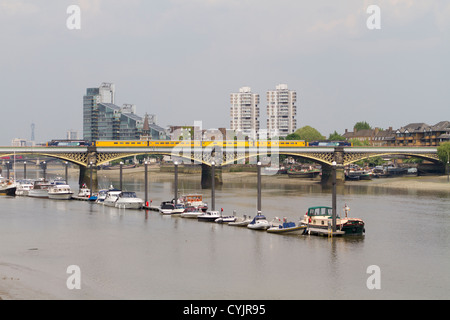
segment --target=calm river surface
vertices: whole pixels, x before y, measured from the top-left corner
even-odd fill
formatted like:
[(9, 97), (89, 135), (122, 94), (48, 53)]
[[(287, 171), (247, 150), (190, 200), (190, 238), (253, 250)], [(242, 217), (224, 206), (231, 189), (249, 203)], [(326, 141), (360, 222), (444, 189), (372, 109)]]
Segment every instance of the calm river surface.
[[(450, 299), (450, 194), (419, 191), (395, 191), (388, 189), (353, 186), (349, 183), (338, 191), (338, 213), (342, 215), (342, 209), (346, 203), (351, 209), (350, 216), (362, 218), (366, 224), (366, 236), (328, 239), (323, 237), (274, 235), (259, 231), (161, 215), (157, 212), (116, 209), (85, 202), (0, 197), (0, 275), (4, 276), (3, 283), (16, 288), (14, 294), (20, 298), (29, 285), (36, 291), (36, 298), (90, 299), (440, 299)], [(297, 222), (309, 206), (331, 205), (331, 193), (317, 185), (298, 185), (263, 182), (263, 212), (270, 220), (275, 216), (288, 218)], [(230, 215), (234, 209), (238, 215), (246, 214), (254, 216), (256, 209), (256, 183), (229, 183), (216, 190), (216, 207)], [(151, 179), (149, 191), (154, 204), (171, 199), (173, 194), (173, 180), (167, 179)], [(67, 268), (71, 265), (80, 266), (82, 286), (80, 290), (67, 290)], [(210, 202), (210, 190), (200, 190), (198, 182), (180, 179), (180, 192), (184, 194), (202, 192), (206, 201)], [(367, 273), (367, 268), (373, 265), (379, 266), (381, 289), (369, 290), (366, 283), (371, 274)], [(139, 196), (145, 196), (142, 180), (128, 179), (124, 185), (126, 189), (137, 191)], [(14, 273), (9, 281), (8, 271)], [(107, 186), (109, 181), (99, 181)]]

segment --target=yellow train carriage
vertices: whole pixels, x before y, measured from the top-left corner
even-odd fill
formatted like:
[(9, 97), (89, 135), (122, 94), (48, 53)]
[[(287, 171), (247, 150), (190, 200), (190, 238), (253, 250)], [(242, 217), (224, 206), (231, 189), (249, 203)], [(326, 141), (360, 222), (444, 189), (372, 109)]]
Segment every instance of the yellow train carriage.
[(100, 140), (95, 142), (95, 147), (149, 147), (162, 148), (166, 147), (170, 148), (177, 147), (212, 147), (219, 146), (225, 148), (248, 147), (278, 147), (282, 148), (303, 147), (308, 146), (308, 143), (302, 140), (294, 140), (254, 141), (230, 140), (221, 141), (223, 140), (209, 141), (187, 140), (183, 141), (161, 140), (154, 140), (146, 141), (142, 140), (124, 141), (119, 140), (115, 141)]

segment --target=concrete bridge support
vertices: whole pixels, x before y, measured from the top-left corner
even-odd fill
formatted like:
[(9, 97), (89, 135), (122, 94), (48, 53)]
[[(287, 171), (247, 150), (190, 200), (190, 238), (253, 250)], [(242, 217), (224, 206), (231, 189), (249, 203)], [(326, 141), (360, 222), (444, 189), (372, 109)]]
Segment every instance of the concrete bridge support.
[[(321, 184), (327, 186), (332, 186), (333, 179), (332, 172), (332, 166), (326, 165), (322, 165), (322, 169)], [(341, 166), (336, 165), (336, 181), (337, 185), (343, 185), (345, 181), (345, 177), (344, 168)]]
[(80, 166), (79, 183), (80, 188), (85, 184), (86, 186), (94, 192), (98, 191), (98, 185), (97, 168), (93, 165), (92, 172), (92, 186), (91, 183), (91, 175), (90, 177), (91, 169), (88, 167)]
[[(212, 187), (212, 167), (205, 164), (202, 164), (202, 166), (201, 185), (202, 189), (208, 189)], [(223, 184), (222, 175), (222, 167), (220, 166), (216, 166), (214, 172), (215, 170), (215, 186), (219, 186)]]

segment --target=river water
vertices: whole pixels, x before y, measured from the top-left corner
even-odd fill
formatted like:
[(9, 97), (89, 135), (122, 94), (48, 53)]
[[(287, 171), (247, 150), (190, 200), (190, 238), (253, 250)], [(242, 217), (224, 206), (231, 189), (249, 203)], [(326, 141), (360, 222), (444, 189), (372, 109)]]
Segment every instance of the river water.
[[(161, 215), (157, 212), (117, 209), (80, 201), (57, 201), (38, 199), (0, 197), (0, 292), (3, 285), (12, 288), (10, 292), (18, 298), (71, 299), (382, 299), (450, 299), (450, 196), (449, 192), (405, 191), (347, 184), (338, 188), (337, 205), (339, 215), (346, 203), (351, 209), (350, 216), (362, 218), (366, 224), (366, 235), (330, 239), (326, 237), (277, 235), (241, 228)], [(298, 221), (310, 206), (331, 205), (331, 192), (315, 184), (288, 184), (265, 182), (263, 177), (262, 205), (264, 214), (270, 219), (276, 216)], [(256, 210), (256, 180), (255, 183), (226, 183), (216, 190), (216, 208), (223, 208), (225, 213), (254, 215)], [(173, 180), (168, 178), (151, 179), (149, 190), (154, 205), (173, 196)], [(199, 181), (179, 179), (180, 189), (183, 194), (202, 192), (206, 201), (210, 201), (210, 190), (199, 190)], [(81, 289), (68, 290), (66, 283), (68, 278), (67, 267), (77, 265), (81, 272)], [(125, 179), (124, 187), (144, 198), (144, 188), (140, 179)], [(367, 282), (372, 273), (367, 271), (370, 266), (378, 266), (377, 281), (379, 288), (369, 289)], [(112, 181), (100, 180), (101, 184), (108, 185)]]

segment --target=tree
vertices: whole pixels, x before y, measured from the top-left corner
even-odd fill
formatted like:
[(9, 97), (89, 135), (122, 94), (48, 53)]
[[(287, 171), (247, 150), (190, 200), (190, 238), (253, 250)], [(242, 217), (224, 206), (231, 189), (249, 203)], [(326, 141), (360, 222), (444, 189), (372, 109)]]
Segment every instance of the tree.
[(309, 126), (305, 126), (303, 127), (298, 129), (292, 134), (296, 134), (299, 138), (299, 140), (304, 140), (307, 142), (309, 142), (317, 140), (323, 140), (326, 138), (320, 134), (320, 132), (313, 128)]
[(437, 151), (439, 159), (445, 164), (449, 161), (450, 149), (450, 142), (443, 142), (445, 143), (441, 143), (440, 146), (437, 147)]
[(335, 133), (330, 134), (328, 140), (333, 141), (342, 141), (346, 140), (345, 137), (342, 136), (335, 131), (333, 132)]
[(287, 135), (285, 139), (286, 140), (302, 140), (300, 136), (296, 133), (292, 133), (292, 134)]
[(363, 130), (368, 130), (372, 129), (370, 125), (365, 121), (359, 121), (361, 122), (357, 122), (354, 126), (354, 130), (356, 131)]

